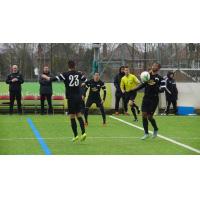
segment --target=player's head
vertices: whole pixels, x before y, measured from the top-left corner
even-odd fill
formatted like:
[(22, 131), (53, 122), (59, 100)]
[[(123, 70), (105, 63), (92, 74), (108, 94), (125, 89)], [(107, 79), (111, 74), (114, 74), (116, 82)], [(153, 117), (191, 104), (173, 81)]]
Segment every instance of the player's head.
[(12, 71), (12, 73), (17, 73), (18, 71), (18, 66), (17, 65), (13, 65), (11, 69)]
[(119, 73), (122, 74), (124, 74), (124, 66), (121, 66), (119, 69)]
[(167, 75), (167, 77), (173, 79), (174, 77), (174, 72), (170, 71), (169, 71)]
[(153, 64), (151, 68), (152, 72), (156, 73), (157, 72), (160, 70), (161, 66), (161, 64), (156, 62), (154, 63)]
[(46, 64), (43, 68), (43, 73), (48, 74), (49, 72), (49, 68)]
[(130, 71), (128, 66), (125, 66), (124, 68), (124, 72), (126, 76), (129, 75)]
[(94, 81), (96, 81), (96, 82), (100, 80), (100, 76), (99, 72), (95, 72), (93, 76)]
[(69, 60), (68, 62), (68, 66), (69, 70), (75, 70), (75, 62), (73, 60)]

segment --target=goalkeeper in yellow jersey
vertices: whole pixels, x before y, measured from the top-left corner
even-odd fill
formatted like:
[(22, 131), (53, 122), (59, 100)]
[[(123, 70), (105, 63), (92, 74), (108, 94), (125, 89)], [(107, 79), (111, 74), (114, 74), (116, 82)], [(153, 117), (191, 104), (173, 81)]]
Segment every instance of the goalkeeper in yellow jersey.
[(140, 84), (140, 82), (135, 75), (131, 74), (129, 69), (128, 66), (125, 66), (124, 69), (125, 76), (122, 77), (120, 85), (121, 90), (125, 95), (126, 102), (128, 103), (130, 107), (134, 117), (134, 121), (138, 121), (136, 111), (137, 110), (138, 115), (140, 112), (140, 111), (139, 107), (135, 104), (135, 100), (137, 93), (138, 92), (131, 91), (135, 88)]

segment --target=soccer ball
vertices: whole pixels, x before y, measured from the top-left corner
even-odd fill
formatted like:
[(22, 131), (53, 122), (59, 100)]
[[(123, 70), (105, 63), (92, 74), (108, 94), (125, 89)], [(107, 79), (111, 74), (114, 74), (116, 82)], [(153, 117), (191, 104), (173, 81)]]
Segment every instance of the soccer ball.
[(150, 76), (149, 72), (145, 71), (143, 72), (142, 72), (140, 76), (141, 80), (143, 83), (149, 81), (150, 80)]

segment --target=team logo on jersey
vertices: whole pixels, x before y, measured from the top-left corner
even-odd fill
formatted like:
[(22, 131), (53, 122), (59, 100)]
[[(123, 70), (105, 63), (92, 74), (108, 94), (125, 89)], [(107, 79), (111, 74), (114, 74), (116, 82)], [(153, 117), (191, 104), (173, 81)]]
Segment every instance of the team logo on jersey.
[(152, 79), (151, 78), (148, 82), (149, 85), (155, 85), (157, 83)]
[(94, 88), (91, 88), (93, 92), (97, 92), (98, 90), (98, 88), (96, 87), (92, 87)]

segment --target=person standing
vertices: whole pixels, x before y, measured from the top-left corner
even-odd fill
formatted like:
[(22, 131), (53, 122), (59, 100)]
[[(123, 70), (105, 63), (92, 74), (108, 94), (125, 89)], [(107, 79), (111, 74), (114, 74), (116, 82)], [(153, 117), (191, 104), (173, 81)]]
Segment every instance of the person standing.
[[(128, 103), (130, 107), (134, 117), (134, 121), (138, 121), (137, 114), (136, 115), (136, 111), (137, 110), (138, 115), (140, 113), (140, 109), (139, 108), (135, 103), (135, 99), (137, 95), (137, 92), (132, 90), (135, 88), (140, 84), (140, 82), (135, 75), (131, 74), (128, 66), (127, 65), (124, 69), (125, 75), (121, 80), (120, 87), (123, 94), (125, 94), (126, 102), (128, 102)], [(137, 109), (135, 111), (135, 107)]]
[(11, 73), (7, 76), (6, 83), (7, 84), (9, 84), (9, 88), (10, 102), (10, 108), (9, 113), (12, 114), (13, 114), (14, 101), (16, 100), (17, 101), (18, 113), (21, 114), (22, 114), (22, 110), (21, 97), (22, 99), (21, 90), (22, 92), (21, 86), (24, 82), (24, 80), (22, 74), (20, 74), (19, 70), (17, 65), (13, 65), (11, 69)]
[(165, 112), (167, 116), (169, 113), (171, 103), (173, 106), (173, 112), (176, 116), (177, 112), (177, 104), (178, 94), (178, 90), (176, 84), (176, 82), (174, 78), (174, 73), (171, 71), (169, 71), (167, 75), (166, 82), (166, 87), (165, 92), (167, 104), (167, 106)]
[(48, 114), (52, 114), (53, 113), (52, 100), (52, 96), (53, 92), (52, 87), (52, 82), (50, 81), (48, 81), (41, 76), (44, 75), (45, 75), (51, 78), (53, 76), (50, 73), (49, 68), (48, 66), (44, 66), (43, 71), (43, 72), (40, 77), (39, 81), (40, 87), (40, 92), (41, 108), (41, 114), (43, 115), (45, 111), (44, 110), (45, 99), (47, 100), (48, 104)]
[(119, 103), (121, 98), (123, 102), (124, 114), (128, 115), (126, 114), (129, 114), (127, 112), (128, 108), (127, 107), (127, 103), (125, 99), (125, 95), (122, 92), (120, 86), (121, 80), (124, 75), (125, 75), (124, 72), (124, 66), (121, 66), (119, 69), (119, 73), (115, 76), (114, 81), (114, 85), (116, 89), (115, 94), (115, 114), (118, 115), (119, 115)]
[(51, 77), (48, 76), (44, 74), (41, 77), (49, 81), (63, 81), (65, 85), (66, 98), (68, 103), (68, 113), (70, 118), (72, 131), (73, 131), (74, 136), (72, 140), (73, 142), (77, 142), (79, 139), (76, 120), (76, 117), (79, 122), (82, 134), (80, 140), (83, 141), (86, 139), (85, 127), (83, 118), (82, 117), (81, 109), (82, 97), (83, 99), (81, 88), (82, 84), (87, 81), (86, 77), (76, 70), (76, 66), (74, 61), (69, 59), (68, 64), (69, 71), (62, 73), (59, 76)]
[(142, 102), (142, 117), (144, 132), (144, 136), (140, 139), (144, 140), (148, 138), (149, 136), (148, 121), (150, 122), (154, 129), (152, 138), (156, 138), (158, 133), (158, 127), (156, 121), (153, 116), (154, 116), (154, 113), (158, 105), (159, 101), (159, 93), (165, 92), (164, 91), (166, 87), (165, 85), (165, 81), (158, 73), (161, 67), (162, 66), (158, 63), (154, 63), (151, 68), (150, 72), (150, 80), (146, 82), (144, 82), (139, 85), (134, 89), (132, 90), (135, 91), (135, 92), (143, 88), (144, 88), (144, 94)]
[[(106, 116), (103, 104), (104, 104), (106, 97), (106, 87), (104, 82), (100, 80), (100, 74), (97, 72), (95, 72), (93, 76), (93, 79), (90, 80), (85, 82), (85, 87), (86, 87), (84, 95), (85, 98), (87, 90), (89, 89), (89, 93), (85, 108), (85, 114), (84, 112), (85, 122), (86, 127), (88, 124), (88, 113), (89, 109), (94, 102), (96, 105), (100, 110), (102, 117), (103, 121), (103, 125), (106, 125)], [(100, 92), (102, 88), (103, 92), (103, 98), (101, 98)]]

